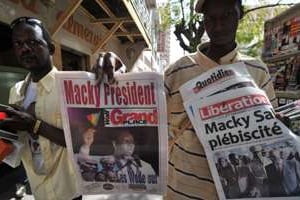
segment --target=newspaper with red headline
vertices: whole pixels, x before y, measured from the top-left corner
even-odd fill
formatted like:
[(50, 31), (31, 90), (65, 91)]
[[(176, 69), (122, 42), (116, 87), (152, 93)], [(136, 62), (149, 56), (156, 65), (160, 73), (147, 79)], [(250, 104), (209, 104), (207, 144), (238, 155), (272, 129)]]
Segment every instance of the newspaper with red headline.
[(198, 137), (204, 148), (217, 191), (220, 199), (300, 199), (300, 158), (299, 154), (300, 150), (300, 142), (299, 137), (294, 134), (279, 120), (275, 116), (274, 110), (268, 98), (263, 90), (259, 89), (249, 75), (240, 72), (246, 69), (244, 63), (236, 63), (238, 64), (217, 67), (210, 70), (187, 83), (180, 88), (181, 94), (187, 94), (186, 91), (191, 91), (188, 96), (184, 97), (184, 105)]
[(60, 88), (61, 100), (61, 106), (67, 149), (77, 171), (78, 183), (82, 194), (125, 193), (138, 193), (163, 194), (166, 188), (167, 164), (167, 130), (166, 107), (163, 80), (162, 75), (150, 72), (121, 74), (116, 76), (117, 83), (112, 84), (104, 83), (96, 85), (94, 74), (86, 72), (58, 72), (56, 75), (58, 87)]

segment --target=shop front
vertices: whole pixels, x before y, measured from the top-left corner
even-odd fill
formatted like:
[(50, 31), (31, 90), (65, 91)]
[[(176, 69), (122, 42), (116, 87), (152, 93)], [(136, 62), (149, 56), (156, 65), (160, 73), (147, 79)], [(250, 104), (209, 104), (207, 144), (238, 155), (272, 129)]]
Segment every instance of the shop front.
[(279, 105), (283, 105), (291, 102), (297, 99), (300, 99), (300, 11), (300, 3), (295, 5), (281, 14), (272, 19), (265, 22), (265, 29), (264, 48), (263, 52), (262, 57), (264, 61), (268, 65), (270, 73), (272, 77), (278, 100)]
[[(0, 31), (10, 23), (14, 19), (21, 16), (32, 16), (41, 20), (48, 28), (55, 43), (56, 48), (56, 52), (53, 58), (55, 66), (61, 70), (88, 70), (95, 61), (100, 51), (112, 51), (119, 55), (125, 64), (130, 68), (139, 56), (143, 49), (152, 47), (153, 34), (150, 15), (152, 7), (144, 1), (132, 0), (133, 1), (125, 0), (114, 1), (104, 0), (66, 0), (62, 1), (52, 0), (2, 0), (0, 3)], [(0, 63), (0, 65), (10, 65), (15, 66), (17, 63)], [(8, 48), (5, 53), (8, 56), (10, 49)], [(3, 31), (2, 35), (9, 34)], [(136, 48), (132, 52), (132, 46)]]

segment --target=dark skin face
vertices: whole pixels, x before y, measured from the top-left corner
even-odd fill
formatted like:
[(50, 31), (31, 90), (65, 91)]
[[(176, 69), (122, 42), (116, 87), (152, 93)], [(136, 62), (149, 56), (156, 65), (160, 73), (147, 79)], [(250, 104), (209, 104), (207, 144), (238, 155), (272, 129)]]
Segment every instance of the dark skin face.
[(210, 49), (206, 53), (207, 56), (216, 61), (220, 58), (228, 53), (233, 50), (236, 46), (235, 38), (239, 20), (241, 15), (241, 11), (239, 5), (236, 1), (213, 0), (205, 1), (205, 6), (203, 7), (204, 21), (205, 29), (210, 39)]
[(32, 74), (33, 81), (36, 82), (46, 75), (52, 68), (50, 55), (51, 56), (47, 43), (44, 39), (41, 28), (38, 26), (30, 25), (25, 23), (21, 23), (16, 25), (13, 29), (12, 35), (12, 39), (14, 51), (18, 61), (23, 67), (29, 70)]

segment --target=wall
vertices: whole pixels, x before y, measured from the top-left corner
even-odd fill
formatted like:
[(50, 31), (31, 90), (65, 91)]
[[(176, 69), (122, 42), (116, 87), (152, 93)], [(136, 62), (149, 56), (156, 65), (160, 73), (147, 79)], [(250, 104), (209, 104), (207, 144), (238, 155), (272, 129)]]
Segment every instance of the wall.
[[(83, 53), (88, 55), (90, 60), (89, 63), (94, 64), (98, 56), (97, 52), (94, 55), (92, 51), (105, 35), (108, 30), (103, 26), (90, 23), (90, 19), (78, 8), (75, 12), (53, 38), (56, 48), (56, 52), (53, 58), (54, 64), (61, 70), (61, 55), (60, 50), (62, 45)], [(71, 1), (70, 0), (58, 1), (52, 6), (48, 7), (43, 4), (38, 0), (0, 0), (0, 21), (9, 24), (14, 19), (21, 16), (30, 16), (35, 17), (43, 21), (51, 32), (59, 21), (63, 11), (67, 9)], [(132, 68), (131, 67), (140, 53), (137, 51), (134, 52), (135, 56), (128, 56), (127, 49), (134, 44), (131, 43), (121, 44), (118, 38), (112, 37), (105, 46), (98, 51), (112, 51), (119, 55), (128, 68)]]

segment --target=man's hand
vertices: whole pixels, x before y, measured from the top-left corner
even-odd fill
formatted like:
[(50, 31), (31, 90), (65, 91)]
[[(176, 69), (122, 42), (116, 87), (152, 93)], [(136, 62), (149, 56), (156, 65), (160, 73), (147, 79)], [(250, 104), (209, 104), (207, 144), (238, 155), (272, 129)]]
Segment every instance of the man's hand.
[(108, 83), (111, 84), (115, 83), (114, 73), (116, 72), (125, 73), (126, 71), (126, 67), (118, 56), (112, 52), (100, 52), (95, 65), (93, 66), (92, 71), (93, 72), (94, 72), (96, 76), (97, 84), (100, 84), (103, 80), (105, 74), (106, 74), (108, 79)]
[(0, 121), (0, 127), (5, 127), (11, 129), (9, 130), (17, 131), (21, 130), (22, 131), (28, 131), (30, 132), (35, 123), (36, 119), (32, 113), (26, 111), (20, 107), (19, 107), (15, 105), (10, 105), (12, 106), (8, 106), (5, 110), (3, 110), (7, 115), (8, 117)]
[(290, 126), (290, 121), (289, 117), (287, 117), (283, 114), (279, 113), (275, 113), (276, 118), (282, 122), (282, 123), (288, 127)]

